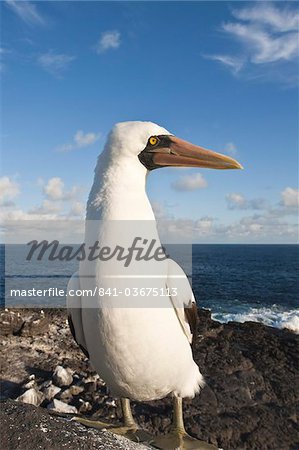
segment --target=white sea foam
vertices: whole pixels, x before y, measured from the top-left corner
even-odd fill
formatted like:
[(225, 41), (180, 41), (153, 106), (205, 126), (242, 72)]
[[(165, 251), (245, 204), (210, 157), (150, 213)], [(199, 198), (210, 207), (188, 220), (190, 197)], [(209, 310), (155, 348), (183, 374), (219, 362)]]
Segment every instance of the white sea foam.
[(284, 311), (275, 305), (271, 308), (250, 308), (243, 312), (234, 313), (230, 312), (225, 313), (225, 312), (216, 313), (212, 314), (212, 318), (221, 322), (225, 322), (234, 321), (242, 323), (248, 321), (260, 322), (266, 325), (282, 329), (286, 328), (298, 334), (299, 334), (299, 310), (294, 310)]

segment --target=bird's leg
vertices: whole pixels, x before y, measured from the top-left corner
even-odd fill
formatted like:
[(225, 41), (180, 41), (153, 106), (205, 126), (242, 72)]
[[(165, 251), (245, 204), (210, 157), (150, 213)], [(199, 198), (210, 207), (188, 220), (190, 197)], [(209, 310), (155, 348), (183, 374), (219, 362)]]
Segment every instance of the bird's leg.
[(140, 429), (133, 416), (130, 404), (130, 400), (127, 398), (121, 398), (121, 404), (123, 419), (123, 426), (115, 428), (115, 427), (107, 429), (113, 432), (124, 436), (134, 441), (139, 442), (143, 442), (152, 443), (153, 439), (152, 435), (141, 429)]
[(111, 424), (99, 421), (94, 421), (79, 417), (75, 417), (71, 420), (73, 420), (84, 425), (88, 427), (100, 429), (109, 431), (113, 433), (121, 435), (138, 442), (147, 442), (149, 443), (153, 441), (153, 437), (148, 433), (140, 429), (134, 418), (131, 410), (130, 401), (128, 398), (121, 398), (121, 404), (123, 419), (123, 426), (115, 426)]
[(185, 428), (184, 425), (183, 415), (182, 398), (178, 397), (174, 397), (173, 408), (173, 417), (172, 430), (175, 431), (180, 434), (186, 434)]
[(183, 417), (182, 398), (178, 397), (174, 397), (173, 414), (173, 421), (171, 427), (170, 432), (164, 436), (160, 436), (155, 439), (153, 444), (156, 448), (166, 450), (218, 450), (218, 448), (214, 446), (203, 441), (200, 441), (188, 435), (185, 429), (184, 424)]
[(135, 420), (134, 419), (131, 408), (130, 401), (128, 398), (121, 398), (121, 404), (123, 419), (124, 426), (133, 429), (138, 429), (138, 426)]

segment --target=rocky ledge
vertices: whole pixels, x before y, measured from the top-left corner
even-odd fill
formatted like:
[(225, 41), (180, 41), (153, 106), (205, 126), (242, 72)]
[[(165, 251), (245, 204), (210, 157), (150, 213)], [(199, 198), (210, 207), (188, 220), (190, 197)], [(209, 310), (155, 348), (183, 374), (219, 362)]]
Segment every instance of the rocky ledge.
[[(294, 450), (299, 448), (299, 430), (296, 412), (298, 408), (298, 336), (287, 330), (280, 330), (251, 322), (222, 324), (212, 320), (209, 311), (199, 310), (200, 319), (194, 357), (206, 379), (206, 385), (201, 394), (192, 400), (185, 400), (184, 411), (187, 431), (194, 436), (227, 450)], [(130, 448), (131, 443), (102, 432), (94, 431), (52, 416), (48, 412), (59, 411), (117, 422), (121, 415), (119, 401), (109, 395), (109, 391), (98, 375), (93, 371), (84, 355), (73, 341), (66, 322), (66, 312), (62, 310), (47, 310), (43, 312), (32, 310), (11, 310), (0, 313), (1, 347), (1, 394), (2, 400), (1, 409), (2, 449), (60, 449), (70, 447), (75, 450), (89, 448)], [(171, 399), (145, 403), (133, 403), (133, 412), (141, 427), (155, 434), (168, 432), (171, 416)], [(24, 403), (30, 403), (37, 406), (28, 406)]]
[(132, 442), (127, 439), (108, 432), (95, 430), (48, 414), (44, 409), (35, 407), (27, 404), (19, 404), (16, 402), (9, 400), (2, 403), (0, 411), (1, 425), (1, 436), (0, 441), (2, 450), (20, 450), (29, 449), (34, 450), (38, 449), (47, 450), (61, 450), (65, 449), (86, 450), (149, 450), (148, 446), (143, 445)]

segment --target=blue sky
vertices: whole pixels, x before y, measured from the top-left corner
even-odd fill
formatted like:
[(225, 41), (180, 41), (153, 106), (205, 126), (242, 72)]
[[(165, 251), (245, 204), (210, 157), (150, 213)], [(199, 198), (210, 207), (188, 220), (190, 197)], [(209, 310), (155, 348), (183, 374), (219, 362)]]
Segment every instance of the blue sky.
[(1, 135), (3, 154), (0, 188), (3, 218), (28, 219), (83, 218), (85, 201), (92, 182), (96, 158), (102, 149), (107, 134), (115, 122), (129, 120), (150, 120), (163, 126), (178, 136), (197, 144), (233, 156), (245, 166), (244, 171), (215, 171), (191, 169), (164, 169), (153, 172), (149, 178), (148, 192), (158, 217), (176, 218), (183, 223), (196, 223), (196, 242), (243, 242), (248, 243), (297, 242), (298, 178), (298, 5), (294, 2), (84, 2), (27, 2), (10, 0), (1, 2), (1, 47), (2, 125)]

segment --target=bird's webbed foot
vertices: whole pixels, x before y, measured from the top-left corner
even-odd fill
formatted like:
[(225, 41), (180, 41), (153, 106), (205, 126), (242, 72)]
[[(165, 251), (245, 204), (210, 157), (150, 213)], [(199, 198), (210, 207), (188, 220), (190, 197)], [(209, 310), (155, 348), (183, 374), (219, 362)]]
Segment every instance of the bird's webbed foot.
[(173, 429), (169, 433), (163, 436), (158, 436), (154, 439), (153, 446), (158, 449), (165, 450), (218, 450), (218, 448), (204, 441), (201, 441), (194, 438), (186, 433), (185, 430), (177, 429)]
[(111, 424), (107, 422), (97, 421), (87, 419), (80, 417), (75, 416), (71, 420), (81, 424), (87, 427), (93, 428), (104, 431), (108, 431), (127, 438), (135, 442), (141, 442), (151, 444), (154, 439), (152, 435), (143, 430), (139, 428), (135, 421), (133, 422), (118, 426)]

